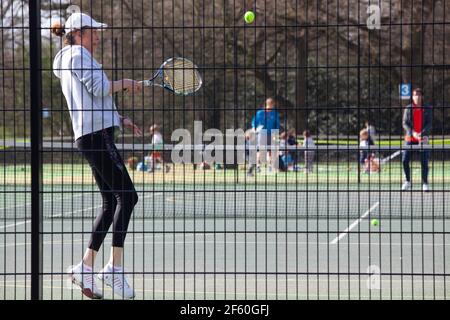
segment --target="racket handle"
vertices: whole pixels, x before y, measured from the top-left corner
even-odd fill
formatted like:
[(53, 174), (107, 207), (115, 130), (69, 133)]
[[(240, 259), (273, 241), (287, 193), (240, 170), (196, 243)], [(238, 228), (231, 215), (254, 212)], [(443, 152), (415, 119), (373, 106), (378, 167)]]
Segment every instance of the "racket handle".
[[(143, 86), (150, 86), (151, 84), (149, 80), (143, 80), (145, 81), (141, 81), (137, 82), (143, 84)], [(129, 89), (125, 88), (121, 90), (126, 91)]]

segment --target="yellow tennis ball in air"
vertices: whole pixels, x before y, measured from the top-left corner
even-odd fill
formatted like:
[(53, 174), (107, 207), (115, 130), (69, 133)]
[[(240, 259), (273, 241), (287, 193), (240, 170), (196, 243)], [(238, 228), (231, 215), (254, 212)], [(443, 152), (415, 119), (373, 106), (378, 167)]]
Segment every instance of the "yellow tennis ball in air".
[(377, 226), (379, 223), (378, 219), (372, 219), (371, 222), (372, 226)]
[(255, 14), (251, 11), (247, 11), (244, 16), (244, 19), (246, 23), (251, 23), (253, 22), (255, 18)]

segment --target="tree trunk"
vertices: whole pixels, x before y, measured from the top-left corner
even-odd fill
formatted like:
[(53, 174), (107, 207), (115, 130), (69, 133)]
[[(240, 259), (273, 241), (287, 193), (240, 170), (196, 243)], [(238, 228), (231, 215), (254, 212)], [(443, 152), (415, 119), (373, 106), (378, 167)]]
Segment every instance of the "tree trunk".
[(296, 46), (296, 60), (298, 65), (296, 77), (296, 106), (294, 107), (295, 113), (294, 115), (288, 117), (289, 126), (297, 129), (298, 130), (303, 130), (307, 128), (308, 116), (308, 111), (306, 108), (306, 85), (307, 81), (306, 77), (307, 55), (308, 55), (305, 32), (304, 34), (297, 38), (295, 42)]

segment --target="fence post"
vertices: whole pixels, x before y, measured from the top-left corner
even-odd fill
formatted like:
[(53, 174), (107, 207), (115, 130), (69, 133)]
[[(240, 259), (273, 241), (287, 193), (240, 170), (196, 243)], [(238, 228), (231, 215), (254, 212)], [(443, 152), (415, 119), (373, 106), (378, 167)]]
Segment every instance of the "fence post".
[(41, 49), (41, 35), (40, 0), (29, 1), (29, 12), (30, 62), (30, 91), (31, 113), (30, 121), (31, 129), (31, 206), (31, 300), (42, 300), (42, 272), (43, 268), (42, 251), (42, 157), (40, 152), (42, 149), (42, 121), (41, 112), (42, 104)]

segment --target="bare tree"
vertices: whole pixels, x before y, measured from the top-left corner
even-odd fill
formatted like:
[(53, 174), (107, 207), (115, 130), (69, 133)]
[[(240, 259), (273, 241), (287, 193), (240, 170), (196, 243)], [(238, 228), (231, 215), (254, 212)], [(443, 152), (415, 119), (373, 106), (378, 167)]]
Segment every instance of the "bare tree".
[[(105, 1), (80, 0), (76, 1), (42, 0), (42, 17), (44, 23), (43, 54), (47, 66), (62, 44), (60, 39), (49, 35), (45, 28), (51, 17), (67, 18), (66, 8), (70, 4), (80, 5), (82, 11), (110, 25), (109, 29), (102, 33), (101, 49), (97, 57), (111, 79), (130, 77), (137, 79), (149, 77), (164, 60), (172, 56), (184, 56), (196, 62), (200, 68), (205, 81), (202, 90), (193, 97), (179, 98), (157, 88), (146, 89), (142, 96), (133, 98), (120, 94), (115, 97), (121, 112), (134, 117), (145, 126), (154, 122), (165, 123), (166, 133), (179, 126), (190, 128), (196, 119), (202, 119), (207, 126), (216, 128), (247, 127), (256, 110), (268, 95), (275, 97), (287, 127), (308, 128), (325, 132), (354, 132), (366, 117), (372, 117), (390, 133), (397, 125), (399, 114), (398, 83), (409, 82), (424, 87), (438, 107), (437, 127), (444, 128), (445, 120), (449, 115), (444, 106), (450, 96), (448, 70), (450, 44), (445, 38), (449, 31), (443, 12), (450, 10), (450, 2), (435, 0), (381, 2), (381, 30), (370, 30), (367, 26), (368, 6), (379, 2), (372, 0), (357, 1), (289, 0), (242, 2), (228, 0), (208, 2), (203, 0)], [(27, 41), (27, 1), (10, 1), (1, 2), (2, 36), (0, 43), (2, 74), (0, 75), (2, 99), (0, 106), (25, 109), (28, 94), (26, 89)], [(45, 70), (43, 101), (59, 110), (63, 100), (54, 87), (58, 82)], [(245, 24), (243, 17), (246, 10), (254, 10), (257, 18), (253, 24)], [(6, 120), (10, 114), (0, 119), (4, 123), (18, 123)]]

